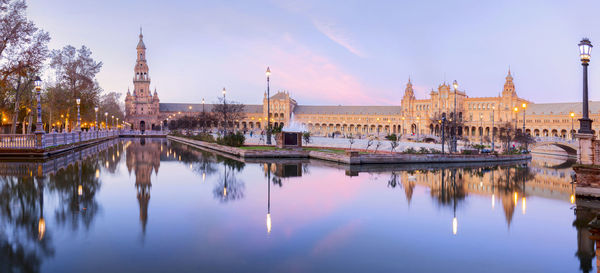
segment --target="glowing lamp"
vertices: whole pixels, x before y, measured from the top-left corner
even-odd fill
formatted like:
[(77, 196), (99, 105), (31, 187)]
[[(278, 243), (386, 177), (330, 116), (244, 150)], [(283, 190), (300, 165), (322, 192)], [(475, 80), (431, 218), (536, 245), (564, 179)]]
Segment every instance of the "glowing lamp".
[(585, 63), (589, 62), (591, 57), (591, 51), (593, 46), (592, 45), (588, 38), (583, 38), (578, 45), (579, 45), (580, 57), (581, 61)]
[(38, 76), (36, 76), (34, 80), (35, 89), (37, 90), (41, 90), (42, 82), (41, 78)]

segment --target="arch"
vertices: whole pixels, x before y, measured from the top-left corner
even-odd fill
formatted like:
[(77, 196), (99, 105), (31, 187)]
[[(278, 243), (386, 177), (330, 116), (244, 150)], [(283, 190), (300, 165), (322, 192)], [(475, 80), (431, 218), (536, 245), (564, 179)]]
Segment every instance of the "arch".
[(557, 129), (553, 129), (551, 132), (551, 136), (556, 137), (558, 136), (558, 132)]
[(139, 126), (140, 126), (139, 128), (142, 132), (145, 131), (146, 127), (145, 129), (145, 122), (143, 119), (141, 122), (140, 120)]
[(534, 129), (534, 136), (535, 136), (539, 137), (540, 135), (540, 130), (538, 129)]

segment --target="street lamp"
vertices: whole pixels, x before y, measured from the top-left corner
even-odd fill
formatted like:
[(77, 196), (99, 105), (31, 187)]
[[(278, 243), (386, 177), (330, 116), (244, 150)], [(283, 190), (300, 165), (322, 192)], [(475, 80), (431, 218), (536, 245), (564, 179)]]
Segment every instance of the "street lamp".
[(405, 127), (404, 129), (405, 123), (405, 118), (403, 115), (402, 120), (402, 124), (401, 133), (401, 137), (404, 133)]
[(114, 119), (114, 115), (111, 115), (111, 121), (113, 129), (114, 129), (114, 124), (115, 126)]
[(266, 71), (267, 85), (267, 133), (266, 131), (267, 139), (266, 144), (271, 146), (271, 137), (270, 108), (270, 78), (271, 72), (269, 67), (268, 66)]
[(494, 123), (495, 119), (494, 115), (495, 110), (495, 106), (492, 106), (492, 152), (496, 151), (495, 150), (495, 132)]
[(81, 101), (80, 98), (78, 98), (76, 99), (77, 109), (77, 131), (81, 131), (81, 126), (80, 109), (80, 105)]
[(579, 134), (592, 134), (592, 121), (589, 117), (588, 104), (588, 74), (587, 72), (591, 56), (592, 45), (588, 38), (583, 38), (579, 44), (580, 56), (583, 68), (583, 109), (582, 113), (583, 115), (580, 120), (579, 118), (580, 124)]
[(223, 98), (223, 102), (224, 110), (223, 108), (224, 124), (223, 126), (224, 130), (224, 135), (227, 136), (227, 118), (226, 113), (227, 115), (226, 96), (226, 91), (225, 86), (222, 90)]
[(574, 112), (570, 112), (570, 116), (572, 121), (571, 124), (572, 122), (572, 128), (570, 134), (571, 132), (571, 138), (573, 141), (574, 137), (574, 120), (575, 114)]
[(456, 125), (457, 117), (456, 112), (456, 108), (457, 92), (458, 84), (456, 80), (455, 79), (453, 83), (454, 91), (454, 106), (453, 117), (452, 130), (452, 144), (451, 151), (456, 152), (456, 136), (457, 132)]
[(94, 125), (97, 132), (98, 128), (98, 123), (97, 118), (98, 110), (99, 110), (97, 106), (95, 108), (94, 106), (95, 116), (95, 125)]
[(518, 107), (514, 107), (515, 117), (515, 134), (517, 131), (518, 115)]
[(446, 117), (444, 116), (442, 116), (442, 118), (440, 122), (441, 123), (442, 137), (442, 154), (444, 154), (445, 135), (445, 129)]
[(36, 129), (35, 133), (38, 134), (44, 134), (45, 131), (44, 131), (42, 123), (41, 100), (40, 96), (41, 92), (42, 85), (42, 81), (39, 76), (36, 76), (36, 77), (34, 81), (36, 93), (37, 103), (37, 118)]
[(417, 116), (417, 129), (416, 127), (417, 133), (417, 141), (419, 138), (419, 132), (420, 118), (421, 117)]
[(104, 113), (105, 117), (105, 129), (108, 130), (108, 124), (107, 120), (108, 112), (106, 112)]
[(525, 122), (526, 110), (527, 104), (525, 103), (522, 104), (523, 114), (523, 130), (522, 128), (523, 132), (521, 133), (525, 134)]
[(117, 130), (119, 129), (119, 118), (118, 117), (116, 118)]
[(483, 146), (483, 114), (480, 114), (480, 130), (481, 128), (480, 133), (480, 145)]

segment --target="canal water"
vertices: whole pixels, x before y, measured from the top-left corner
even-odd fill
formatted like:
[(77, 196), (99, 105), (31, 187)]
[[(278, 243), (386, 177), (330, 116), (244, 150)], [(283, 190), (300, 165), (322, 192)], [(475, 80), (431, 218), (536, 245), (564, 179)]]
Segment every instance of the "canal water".
[(45, 161), (4, 160), (0, 162), (0, 272), (586, 272), (595, 271), (595, 251), (586, 226), (594, 213), (576, 209), (571, 180), (571, 162), (562, 159), (536, 158), (532, 161), (497, 165), (399, 165), (349, 166), (310, 160), (280, 160), (244, 162), (162, 139), (137, 139), (114, 140)]

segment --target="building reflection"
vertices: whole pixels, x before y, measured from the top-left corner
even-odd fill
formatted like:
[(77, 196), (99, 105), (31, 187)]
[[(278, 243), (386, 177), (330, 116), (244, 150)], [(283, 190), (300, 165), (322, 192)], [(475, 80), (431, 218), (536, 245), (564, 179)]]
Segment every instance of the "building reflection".
[(583, 201), (584, 202), (578, 202), (575, 212), (575, 219), (572, 224), (577, 230), (577, 249), (575, 256), (579, 259), (580, 265), (580, 270), (585, 273), (589, 272), (593, 269), (592, 262), (596, 254), (594, 247), (594, 240), (591, 239), (592, 234), (590, 231), (589, 224), (596, 216), (600, 214), (600, 203)]
[(148, 209), (150, 198), (150, 193), (152, 184), (151, 181), (152, 173), (157, 174), (160, 168), (161, 154), (161, 150), (165, 150), (163, 146), (164, 142), (157, 140), (146, 141), (146, 138), (137, 138), (129, 141), (126, 150), (126, 165), (129, 173), (134, 172), (135, 176), (135, 186), (138, 194), (136, 194), (139, 206), (139, 220), (141, 224), (143, 236), (146, 232), (146, 228), (148, 220)]

